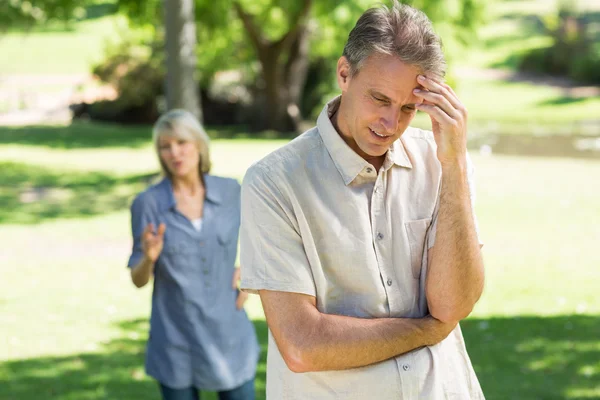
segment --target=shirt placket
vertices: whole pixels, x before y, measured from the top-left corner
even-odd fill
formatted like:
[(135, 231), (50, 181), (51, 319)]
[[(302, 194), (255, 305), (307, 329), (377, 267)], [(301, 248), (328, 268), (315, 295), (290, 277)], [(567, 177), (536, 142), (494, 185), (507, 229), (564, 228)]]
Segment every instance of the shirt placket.
[(371, 223), (374, 247), (377, 257), (378, 267), (386, 294), (390, 316), (396, 313), (401, 305), (401, 301), (400, 294), (397, 288), (396, 276), (393, 272), (393, 268), (391, 256), (391, 232), (387, 221), (385, 201), (386, 193), (386, 183), (387, 171), (381, 170), (377, 176), (371, 198)]

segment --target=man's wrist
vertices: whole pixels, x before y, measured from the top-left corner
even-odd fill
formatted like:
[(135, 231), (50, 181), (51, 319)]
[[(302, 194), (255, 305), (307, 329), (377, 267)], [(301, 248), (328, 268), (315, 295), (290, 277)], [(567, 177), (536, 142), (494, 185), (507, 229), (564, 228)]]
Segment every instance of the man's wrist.
[(463, 153), (454, 157), (440, 162), (442, 169), (443, 173), (466, 173), (467, 167), (467, 160), (466, 153)]

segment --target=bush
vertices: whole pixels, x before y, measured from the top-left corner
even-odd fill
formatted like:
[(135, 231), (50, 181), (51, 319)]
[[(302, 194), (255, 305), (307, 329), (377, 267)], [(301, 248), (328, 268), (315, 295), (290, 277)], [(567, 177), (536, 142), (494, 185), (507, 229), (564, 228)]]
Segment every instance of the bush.
[(131, 41), (127, 41), (115, 47), (107, 49), (107, 55), (105, 60), (93, 68), (93, 73), (104, 83), (112, 86), (117, 91), (117, 100), (104, 100), (89, 104), (84, 103), (72, 105), (74, 118), (87, 118), (95, 120), (142, 124), (153, 123), (158, 117), (159, 113), (158, 100), (163, 94), (163, 85), (165, 74), (163, 63), (164, 58), (162, 48), (158, 43), (135, 43)]
[(593, 23), (584, 15), (579, 15), (572, 4), (566, 2), (561, 4), (556, 14), (545, 17), (542, 21), (546, 30), (552, 39), (552, 45), (545, 48), (533, 49), (524, 56), (519, 65), (520, 70), (528, 72), (544, 73), (552, 75), (567, 77), (581, 83), (600, 84), (600, 46), (595, 38), (596, 34), (593, 30)]

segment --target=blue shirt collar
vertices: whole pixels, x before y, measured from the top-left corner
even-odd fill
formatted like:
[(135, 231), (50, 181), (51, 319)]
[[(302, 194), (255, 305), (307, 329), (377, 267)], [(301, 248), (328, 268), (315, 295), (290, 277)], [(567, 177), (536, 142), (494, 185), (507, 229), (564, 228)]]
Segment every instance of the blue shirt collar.
[[(159, 201), (158, 207), (163, 211), (176, 208), (176, 203), (171, 180), (167, 177), (165, 177), (156, 185), (156, 189), (160, 192), (158, 197)], [(204, 174), (205, 190), (205, 196), (206, 200), (217, 205), (222, 203), (223, 199), (222, 192), (214, 177), (208, 174)]]

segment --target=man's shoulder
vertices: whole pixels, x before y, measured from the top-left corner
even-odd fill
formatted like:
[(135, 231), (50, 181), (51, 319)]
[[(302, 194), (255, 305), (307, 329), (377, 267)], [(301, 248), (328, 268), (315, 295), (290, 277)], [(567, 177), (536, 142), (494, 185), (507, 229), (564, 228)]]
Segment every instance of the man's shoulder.
[(252, 164), (246, 173), (246, 177), (250, 177), (265, 174), (274, 174), (277, 170), (283, 175), (304, 163), (308, 156), (322, 145), (322, 141), (317, 128), (313, 127), (295, 138), (286, 144), (270, 153), (261, 159)]
[(435, 146), (435, 142), (434, 135), (432, 131), (409, 126), (402, 135), (401, 138), (405, 141), (409, 143), (414, 143), (423, 142), (428, 145), (432, 145)]
[(416, 161), (423, 161), (428, 164), (437, 161), (437, 146), (435, 141), (433, 132), (428, 130), (421, 129), (409, 126), (400, 138), (400, 140), (413, 164)]

